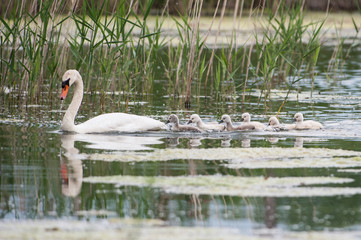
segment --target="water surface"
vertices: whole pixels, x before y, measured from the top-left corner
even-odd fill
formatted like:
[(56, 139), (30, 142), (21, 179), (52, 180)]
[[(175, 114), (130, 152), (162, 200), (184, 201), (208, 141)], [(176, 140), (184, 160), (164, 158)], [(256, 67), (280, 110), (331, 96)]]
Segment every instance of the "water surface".
[[(328, 239), (337, 238), (358, 239), (361, 229), (361, 190), (361, 147), (361, 93), (360, 48), (355, 48), (337, 80), (327, 78), (324, 72), (333, 49), (322, 49), (314, 89), (309, 79), (300, 82), (296, 90), (291, 92), (287, 103), (280, 115), (281, 122), (290, 123), (295, 112), (303, 112), (306, 119), (314, 119), (323, 123), (326, 128), (318, 131), (256, 132), (188, 134), (178, 134), (165, 131), (149, 133), (75, 134), (66, 134), (59, 131), (61, 120), (70, 98), (65, 103), (61, 111), (57, 92), (49, 99), (46, 92), (38, 105), (30, 105), (13, 95), (2, 93), (0, 99), (0, 144), (1, 178), (0, 213), (2, 225), (0, 234), (6, 238), (35, 238), (31, 232), (38, 228), (39, 238), (57, 237), (63, 239), (93, 231), (96, 237), (108, 231), (108, 239), (115, 239), (120, 229), (125, 229), (122, 233), (135, 239), (178, 238), (212, 236), (215, 240), (225, 236), (229, 239), (243, 237), (268, 238), (275, 237), (287, 239), (307, 238), (307, 232), (312, 232), (315, 237)], [(223, 102), (214, 102), (210, 96), (193, 96), (191, 109), (184, 109), (177, 98), (172, 98), (168, 92), (167, 81), (159, 77), (154, 83), (153, 94), (134, 98), (133, 104), (124, 104), (121, 97), (107, 96), (104, 105), (98, 94), (85, 94), (84, 101), (77, 118), (78, 123), (101, 113), (121, 111), (150, 116), (162, 121), (171, 113), (176, 113), (184, 124), (192, 113), (197, 113), (206, 121), (218, 121), (223, 113), (230, 114), (237, 122), (242, 112), (247, 111), (251, 113), (254, 120), (266, 123), (269, 117), (276, 113), (285, 96), (286, 91), (274, 90), (266, 111), (263, 101), (259, 101), (260, 92), (256, 90), (250, 92), (244, 105), (240, 101), (242, 93), (237, 94), (236, 99)], [(12, 227), (19, 227), (23, 232), (14, 232)], [(141, 229), (144, 233), (139, 235), (133, 234)]]

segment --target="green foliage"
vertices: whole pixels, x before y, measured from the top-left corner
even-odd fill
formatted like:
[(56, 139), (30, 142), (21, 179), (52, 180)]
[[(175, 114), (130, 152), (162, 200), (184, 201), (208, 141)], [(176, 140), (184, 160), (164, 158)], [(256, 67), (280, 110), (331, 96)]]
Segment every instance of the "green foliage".
[[(325, 20), (308, 24), (304, 24), (304, 15), (302, 3), (299, 3), (294, 6), (290, 7), (282, 3), (281, 0), (278, 15), (275, 15), (271, 12), (267, 13), (269, 17), (264, 28), (262, 40), (259, 40), (256, 34), (256, 60), (253, 64), (253, 74), (256, 79), (256, 82), (262, 90), (264, 95), (265, 105), (267, 100), (270, 100), (270, 89), (278, 83), (284, 84), (291, 91), (295, 83), (306, 76), (301, 76), (301, 71), (306, 69), (312, 79), (314, 74), (314, 68), (317, 63), (320, 46), (320, 32)], [(281, 107), (283, 107), (288, 98), (286, 97)], [(309, 29), (313, 30), (306, 36)]]
[[(190, 102), (193, 84), (197, 87), (197, 95), (202, 94), (200, 89), (205, 89), (205, 95), (211, 95), (216, 101), (223, 101), (234, 96), (240, 88), (244, 94), (255, 87), (262, 89), (265, 102), (269, 99), (270, 89), (278, 85), (291, 90), (296, 82), (306, 77), (314, 80), (316, 66), (320, 49), (320, 33), (325, 20), (308, 24), (304, 24), (304, 12), (301, 4), (290, 7), (280, 2), (276, 13), (266, 8), (267, 17), (263, 25), (263, 35), (254, 34), (256, 44), (250, 48), (243, 46), (236, 48), (236, 28), (233, 29), (231, 43), (218, 49), (216, 45), (210, 49), (205, 43), (211, 30), (201, 34), (199, 29), (203, 0), (195, 1), (193, 8), (178, 17), (171, 17), (177, 29), (177, 44), (167, 42), (162, 36), (165, 15), (169, 17), (164, 9), (161, 15), (156, 17), (154, 27), (148, 25), (151, 10), (154, 0), (140, 1), (137, 12), (124, 0), (110, 12), (112, 2), (107, 0), (100, 3), (93, 0), (87, 1), (75, 12), (70, 12), (66, 15), (56, 15), (56, 1), (52, 0), (42, 4), (37, 14), (30, 14), (13, 9), (17, 13), (8, 16), (19, 16), (10, 20), (0, 17), (0, 60), (1, 88), (7, 87), (20, 93), (27, 92), (30, 99), (36, 99), (45, 86), (50, 93), (59, 83), (59, 77), (66, 69), (75, 68), (81, 72), (86, 82), (86, 89), (102, 93), (106, 91), (121, 92), (128, 102), (131, 93), (151, 93), (154, 76), (159, 74), (156, 69), (161, 66), (168, 80), (168, 87), (170, 95), (178, 96), (185, 95), (185, 101)], [(218, 0), (211, 26), (216, 18), (221, 1)], [(220, 35), (220, 24), (217, 32), (211, 34)], [(360, 28), (353, 21), (356, 31)], [(221, 13), (220, 23), (224, 12), (224, 7)], [(94, 77), (99, 81), (90, 81)], [(235, 17), (234, 21), (240, 20)]]

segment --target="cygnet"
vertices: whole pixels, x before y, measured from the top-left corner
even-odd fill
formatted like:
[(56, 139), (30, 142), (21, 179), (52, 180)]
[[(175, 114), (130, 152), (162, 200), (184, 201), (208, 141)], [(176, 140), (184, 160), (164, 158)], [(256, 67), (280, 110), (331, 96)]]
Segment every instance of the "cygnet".
[(268, 127), (267, 126), (266, 130), (271, 131), (285, 131), (295, 129), (296, 125), (297, 124), (280, 124), (279, 120), (274, 116), (273, 116), (269, 118)]
[(226, 130), (226, 126), (222, 124), (205, 124), (201, 119), (198, 114), (193, 114), (192, 116), (191, 114), (190, 120), (186, 124), (195, 123), (198, 128), (203, 130), (210, 131), (224, 131)]
[(323, 127), (323, 125), (317, 121), (309, 120), (304, 121), (303, 114), (301, 113), (296, 113), (294, 116), (294, 121), (296, 122), (295, 127), (295, 129), (299, 130), (314, 129), (322, 129)]
[(231, 119), (229, 115), (223, 115), (219, 123), (225, 123), (226, 125), (227, 131), (244, 130), (254, 130), (255, 128), (254, 126), (248, 123), (245, 123), (241, 125), (234, 126), (232, 123)]
[(177, 116), (175, 114), (171, 114), (168, 118), (166, 124), (171, 123), (173, 124), (172, 129), (172, 131), (179, 132), (202, 132), (204, 131), (196, 127), (192, 126), (185, 125), (181, 125), (179, 124), (179, 120)]
[(251, 117), (249, 113), (243, 113), (242, 116), (242, 120), (245, 124), (246, 123), (253, 125), (255, 128), (255, 130), (263, 130), (267, 127), (265, 125), (259, 122), (253, 121), (251, 121)]

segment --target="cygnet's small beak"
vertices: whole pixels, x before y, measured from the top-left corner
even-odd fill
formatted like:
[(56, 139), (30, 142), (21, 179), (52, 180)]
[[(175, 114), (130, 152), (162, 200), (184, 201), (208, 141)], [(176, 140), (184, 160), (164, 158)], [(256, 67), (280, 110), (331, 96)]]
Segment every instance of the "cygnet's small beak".
[(186, 123), (188, 124), (192, 123), (192, 120), (190, 120)]
[(293, 122), (296, 122), (296, 118), (293, 118)]
[(221, 119), (219, 122), (219, 124), (223, 123), (224, 121)]
[(168, 120), (164, 123), (167, 124), (171, 122)]

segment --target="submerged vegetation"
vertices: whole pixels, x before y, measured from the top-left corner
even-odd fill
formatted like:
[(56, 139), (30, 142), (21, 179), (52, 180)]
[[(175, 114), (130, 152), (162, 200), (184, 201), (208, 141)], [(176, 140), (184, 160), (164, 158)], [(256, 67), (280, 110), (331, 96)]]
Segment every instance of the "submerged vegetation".
[[(303, 79), (315, 80), (315, 68), (320, 50), (322, 29), (328, 13), (320, 20), (306, 23), (303, 2), (290, 7), (281, 1), (271, 8), (254, 7), (246, 13), (244, 9), (245, 1), (236, 1), (233, 16), (232, 27), (227, 34), (221, 28), (228, 2), (218, 0), (213, 16), (208, 23), (208, 30), (200, 30), (202, 10), (205, 4), (203, 0), (190, 1), (187, 11), (176, 16), (169, 15), (169, 0), (156, 17), (149, 17), (154, 1), (130, 3), (123, 1), (115, 6), (111, 0), (104, 1), (100, 4), (93, 1), (83, 1), (81, 5), (71, 5), (66, 1), (51, 0), (44, 2), (35, 2), (33, 8), (22, 1), (19, 6), (12, 1), (8, 4), (9, 9), (0, 19), (0, 64), (1, 90), (17, 96), (24, 96), (27, 102), (38, 102), (42, 92), (48, 92), (50, 99), (59, 85), (59, 78), (66, 69), (75, 68), (81, 72), (85, 79), (87, 91), (98, 92), (102, 95), (119, 92), (120, 101), (128, 102), (133, 98), (152, 93), (153, 80), (159, 76), (159, 67), (164, 73), (163, 78), (169, 79), (168, 86), (170, 96), (179, 97), (181, 104), (189, 108), (192, 95), (210, 95), (216, 102), (240, 94), (244, 103), (247, 92), (253, 89), (260, 89), (266, 106), (272, 90), (276, 84), (288, 90), (295, 89), (294, 84)], [(246, 14), (253, 19), (254, 27), (252, 35), (245, 41), (240, 40), (240, 23)], [(329, 70), (334, 72), (342, 62), (342, 42), (335, 51)], [(219, 44), (222, 33), (228, 35), (226, 44)], [(168, 35), (170, 22), (177, 30)], [(279, 110), (279, 112), (287, 101), (287, 94)], [(356, 32), (360, 28), (354, 21)]]

